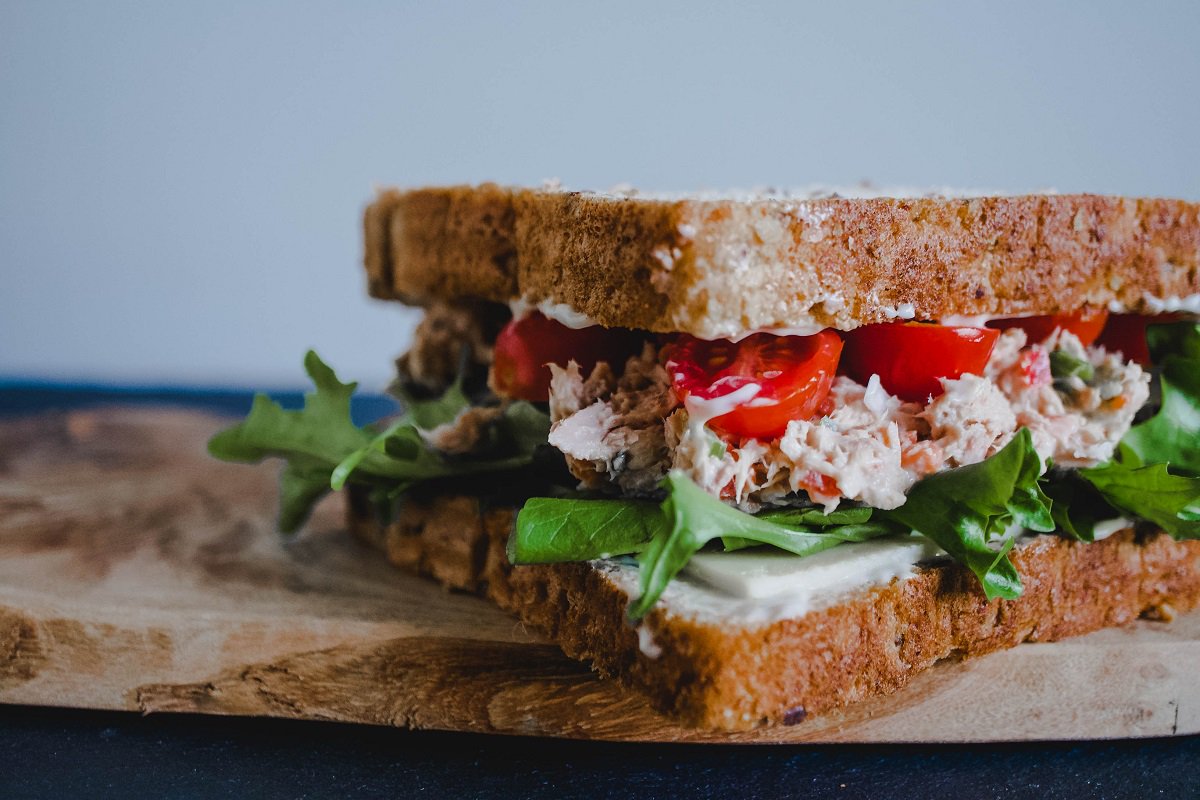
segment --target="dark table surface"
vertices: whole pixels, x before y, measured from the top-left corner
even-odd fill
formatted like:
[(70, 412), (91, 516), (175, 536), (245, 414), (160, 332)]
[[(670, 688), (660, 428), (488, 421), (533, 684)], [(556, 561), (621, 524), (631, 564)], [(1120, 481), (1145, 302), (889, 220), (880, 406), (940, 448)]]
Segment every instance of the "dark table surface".
[[(1200, 798), (1200, 737), (1104, 742), (886, 746), (804, 745), (742, 746), (620, 744), (397, 730), (328, 723), (172, 715), (140, 716), (130, 713), (0, 706), (0, 798), (119, 797), (586, 797), (645, 798), (661, 796), (737, 798), (809, 797), (962, 798)], [(109, 404), (174, 405), (235, 414), (249, 410), (250, 393), (239, 391), (32, 384), (0, 381), (0, 417)], [(364, 397), (354, 407), (358, 419), (374, 418), (392, 407), (385, 398)], [(299, 392), (276, 395), (288, 406), (300, 403)]]

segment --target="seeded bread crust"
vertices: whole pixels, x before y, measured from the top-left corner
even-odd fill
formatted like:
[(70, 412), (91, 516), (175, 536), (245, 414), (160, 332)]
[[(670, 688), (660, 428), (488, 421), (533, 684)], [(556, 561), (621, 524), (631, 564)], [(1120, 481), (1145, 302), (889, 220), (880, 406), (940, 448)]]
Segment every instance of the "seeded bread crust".
[(773, 197), (666, 199), (484, 185), (383, 191), (365, 213), (366, 265), (371, 295), (418, 304), (471, 298), (502, 302), (520, 298), (566, 304), (602, 324), (664, 332), (681, 331), (708, 338), (727, 337), (760, 328), (851, 327), (903, 317), (938, 320), (955, 315), (1003, 316), (1108, 307), (1146, 313), (1162, 312), (1164, 300), (1200, 294), (1200, 204), (1168, 199), (1137, 199), (1090, 195), (1031, 195), (1004, 197), (815, 198)]
[(600, 572), (586, 564), (512, 567), (503, 550), (516, 513), (509, 507), (484, 507), (472, 497), (454, 496), (407, 504), (398, 520), (386, 526), (377, 522), (367, 497), (351, 491), (347, 520), (355, 534), (382, 549), (392, 564), (436, 578), (446, 586), (483, 595), (557, 642), (568, 656), (590, 662), (603, 676), (616, 677), (646, 694), (659, 709), (695, 726), (736, 730), (797, 720), (903, 687), (916, 674), (942, 659), (972, 657), (1029, 641), (1056, 640), (1130, 622), (1145, 614), (1165, 618), (1200, 605), (1200, 541), (1176, 542), (1161, 533), (1145, 535), (1126, 530), (1097, 543), (1084, 544), (1044, 535), (1015, 551), (1012, 558), (1025, 583), (1025, 594), (1017, 601), (986, 601), (971, 573), (954, 564), (921, 569), (915, 577), (854, 594), (833, 607), (752, 629), (704, 624), (655, 609), (644, 621), (661, 653), (654, 659), (641, 652), (637, 632), (624, 619), (628, 596)]

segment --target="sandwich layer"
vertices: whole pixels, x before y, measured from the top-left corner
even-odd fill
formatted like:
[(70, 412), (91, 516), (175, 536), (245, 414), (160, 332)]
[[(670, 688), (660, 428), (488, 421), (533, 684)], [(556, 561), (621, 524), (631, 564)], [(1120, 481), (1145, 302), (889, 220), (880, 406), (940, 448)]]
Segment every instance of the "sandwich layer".
[(994, 317), (1071, 312), (1088, 307), (1150, 314), (1181, 309), (1200, 313), (1200, 204), (1168, 199), (1136, 199), (1089, 195), (1029, 195), (1005, 197), (859, 197), (778, 195), (676, 198), (508, 188), (488, 185), (383, 191), (365, 212), (365, 261), (371, 295), (418, 304), (469, 299), (530, 302), (611, 327), (690, 333), (705, 338), (733, 338), (757, 329), (808, 332), (902, 319), (940, 320), (966, 316)]
[(1050, 641), (1130, 622), (1142, 615), (1166, 618), (1200, 604), (1200, 541), (1175, 542), (1164, 534), (1126, 529), (1090, 545), (1052, 536), (1036, 536), (1013, 550), (1012, 559), (1026, 587), (1018, 601), (986, 601), (973, 574), (953, 562), (915, 568), (913, 576), (849, 593), (834, 604), (799, 615), (757, 624), (721, 624), (667, 604), (654, 608), (636, 630), (625, 620), (628, 593), (610, 571), (585, 563), (512, 567), (505, 557), (505, 542), (512, 528), (515, 508), (488, 507), (468, 495), (406, 501), (396, 522), (380, 525), (365, 492), (356, 487), (349, 494), (348, 521), (353, 533), (381, 548), (395, 565), (436, 578), (446, 586), (482, 594), (559, 643), (566, 655), (589, 662), (601, 675), (618, 678), (646, 694), (656, 707), (693, 725), (741, 730), (770, 723), (793, 724), (808, 716), (903, 687), (913, 675), (943, 659), (972, 657), (1029, 641)]

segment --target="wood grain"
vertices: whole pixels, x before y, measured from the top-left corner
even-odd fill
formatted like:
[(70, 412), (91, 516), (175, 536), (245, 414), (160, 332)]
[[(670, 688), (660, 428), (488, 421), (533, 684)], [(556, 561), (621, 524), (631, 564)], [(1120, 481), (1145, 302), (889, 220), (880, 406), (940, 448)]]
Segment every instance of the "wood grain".
[(286, 541), (273, 532), (275, 467), (238, 467), (209, 460), (203, 442), (222, 422), (186, 411), (116, 409), (48, 415), (0, 424), (0, 702), (159, 712), (176, 711), (350, 721), (406, 727), (623, 740), (755, 742), (850, 741), (970, 741), (1154, 736), (1200, 732), (1200, 696), (1193, 679), (1200, 660), (1200, 614), (1184, 615), (1169, 625), (1147, 621), (1059, 643), (1027, 645), (970, 662), (939, 664), (899, 693), (795, 725), (728, 735), (682, 728), (650, 709), (643, 699), (597, 677), (487, 603), (396, 571), (343, 532), (336, 498), (322, 505), (304, 534)]

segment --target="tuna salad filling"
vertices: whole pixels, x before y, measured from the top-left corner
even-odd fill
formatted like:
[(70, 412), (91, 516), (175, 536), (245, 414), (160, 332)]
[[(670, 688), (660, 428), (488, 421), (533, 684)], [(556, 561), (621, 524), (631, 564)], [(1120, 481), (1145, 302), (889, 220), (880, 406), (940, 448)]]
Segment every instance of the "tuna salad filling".
[[(1008, 444), (1019, 429), (1029, 428), (1037, 455), (1060, 466), (1089, 467), (1107, 460), (1149, 396), (1149, 376), (1141, 367), (1099, 347), (1084, 347), (1071, 332), (1061, 331), (1043, 343), (1027, 345), (1025, 332), (1015, 327), (1001, 333), (982, 374), (941, 380), (942, 393), (925, 404), (902, 400), (885, 389), (875, 374), (864, 385), (842, 374), (833, 379), (825, 407), (814, 418), (789, 420), (782, 436), (771, 440), (719, 437), (677, 396), (654, 344), (628, 360), (619, 376), (604, 362), (585, 375), (574, 360), (562, 367), (552, 364), (549, 403), (552, 425), (548, 441), (565, 455), (569, 467), (585, 489), (640, 494), (652, 493), (670, 470), (679, 470), (706, 491), (747, 512), (778, 506), (817, 504), (830, 513), (847, 499), (884, 510), (900, 507), (913, 484), (930, 473), (981, 462)], [(1074, 370), (1054, 378), (1051, 362), (1072, 364)]]

